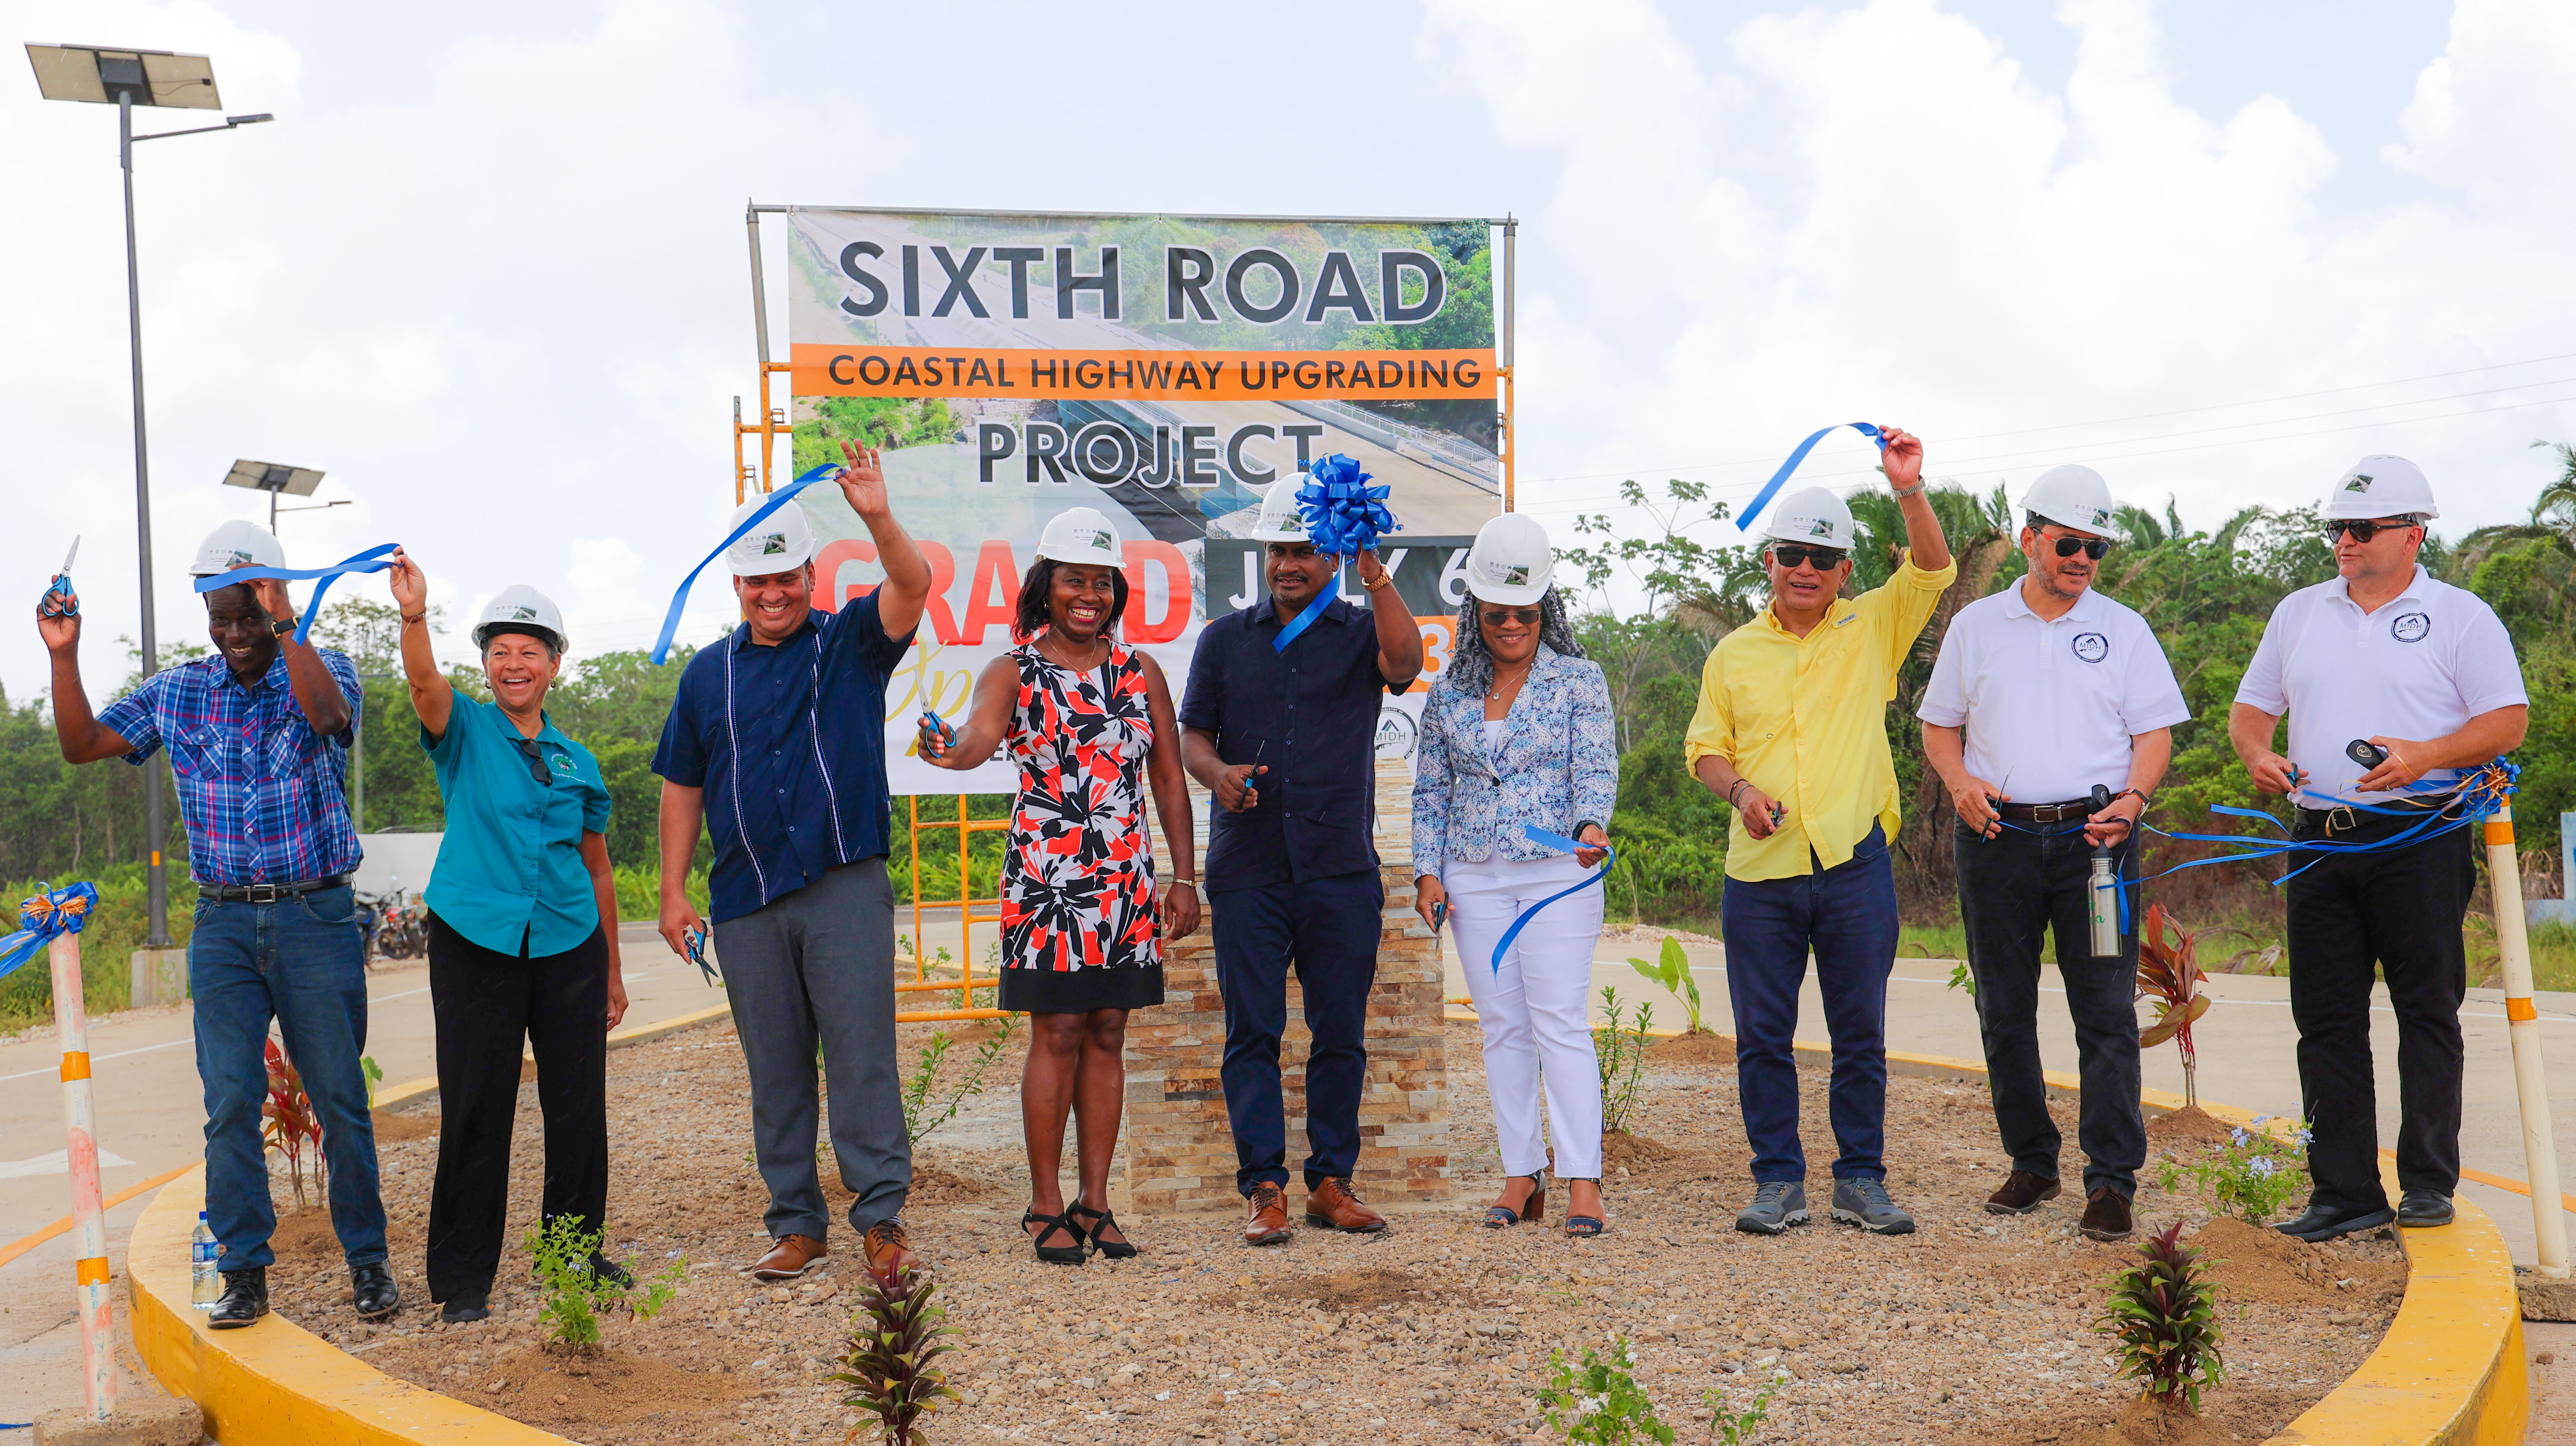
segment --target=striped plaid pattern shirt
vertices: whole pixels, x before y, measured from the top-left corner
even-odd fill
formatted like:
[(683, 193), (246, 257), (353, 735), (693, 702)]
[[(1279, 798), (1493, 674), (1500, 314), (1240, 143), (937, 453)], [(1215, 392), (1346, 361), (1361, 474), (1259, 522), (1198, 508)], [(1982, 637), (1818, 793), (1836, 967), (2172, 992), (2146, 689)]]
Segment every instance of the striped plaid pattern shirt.
[(98, 721), (133, 746), (125, 761), (140, 766), (156, 748), (167, 748), (190, 848), (190, 872), (198, 882), (225, 885), (300, 882), (354, 870), (362, 854), (345, 799), (345, 774), (362, 695), (354, 664), (344, 654), (323, 648), (319, 654), (351, 707), (351, 729), (326, 739), (313, 732), (293, 694), (283, 652), (255, 685), (244, 687), (218, 655), (168, 668), (99, 712)]

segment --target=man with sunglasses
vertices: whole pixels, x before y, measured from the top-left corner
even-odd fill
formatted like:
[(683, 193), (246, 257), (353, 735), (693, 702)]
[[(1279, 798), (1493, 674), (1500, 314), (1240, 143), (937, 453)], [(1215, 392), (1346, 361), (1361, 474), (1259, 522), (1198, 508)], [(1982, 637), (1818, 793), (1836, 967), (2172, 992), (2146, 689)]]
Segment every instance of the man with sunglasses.
[[(2317, 1242), (2388, 1224), (2422, 1228), (2450, 1223), (2458, 1174), (2464, 1049), (2457, 1014), (2466, 990), (2463, 923), (2475, 879), (2473, 841), (2466, 827), (2375, 849), (2398, 833), (2457, 816), (2449, 800), (2467, 773), (2521, 744), (2529, 704), (2507, 630), (2476, 595), (2432, 580), (2417, 559), (2436, 508), (2425, 475), (2404, 457), (2366, 456), (2336, 484), (2325, 511), (2339, 576), (2288, 595), (2275, 609), (2234, 699), (2229, 734), (2257, 789), (2290, 795), (2297, 806), (2294, 837), (2363, 848), (2297, 857), (2286, 889), (2290, 986), (2314, 1188), (2306, 1212), (2279, 1229)], [(2396, 1155), (2402, 1202), (2390, 1210), (2377, 1161), (2377, 1104), (2369, 1030), (2375, 964), (2397, 1018), (2400, 1124)], [(2271, 751), (2286, 712), (2290, 754)]]
[(1880, 1234), (1911, 1233), (1914, 1219), (1891, 1201), (1884, 1187), (1885, 997), (1899, 936), (1889, 841), (1899, 824), (1899, 798), (1884, 718), (1899, 669), (1957, 571), (1940, 526), (1924, 495), (1922, 443), (1899, 429), (1884, 431), (1883, 467), (1906, 522), (1908, 548), (1888, 582), (1853, 599), (1839, 596), (1853, 569), (1854, 520), (1842, 500), (1819, 486), (1783, 496), (1767, 519), (1770, 603), (1754, 621), (1730, 632), (1709, 655), (1684, 752), (1698, 779), (1734, 806), (1721, 911), (1730, 1002), (1738, 1032), (1739, 1090), (1753, 1156), (1756, 1199), (1737, 1218), (1737, 1229), (1773, 1236), (1809, 1219), (1792, 1038), (1811, 951), (1833, 1048), (1829, 1111), (1841, 1154), (1833, 1166), (1832, 1218)]
[[(2120, 877), (2134, 877), (2135, 823), (2171, 758), (2171, 728), (2191, 714), (2151, 627), (2138, 613), (2094, 591), (2099, 563), (2121, 532), (2106, 481), (2089, 467), (2068, 465), (2044, 471), (2023, 498), (2026, 520), (2018, 539), (2029, 570), (2017, 584), (1963, 607), (1951, 621), (1919, 712), (1926, 758), (1947, 786), (1957, 814), (1952, 840), (1968, 955), (1999, 1132), (2014, 1164), (1986, 1204), (1989, 1213), (2023, 1216), (2059, 1195), (2060, 1134), (2049, 1112), (2037, 1036), (2042, 936), (2054, 930), (2058, 973), (2076, 1033), (2082, 1083), (2079, 1140), (2087, 1160), (2081, 1233), (2096, 1240), (2125, 1240), (2132, 1232), (2131, 1203), (2146, 1153), (2134, 995), (2136, 941), (2125, 929), (2115, 958), (2093, 958), (2089, 934), (2091, 854), (2108, 845)], [(2114, 795), (2106, 808), (2092, 801), (2096, 787)]]

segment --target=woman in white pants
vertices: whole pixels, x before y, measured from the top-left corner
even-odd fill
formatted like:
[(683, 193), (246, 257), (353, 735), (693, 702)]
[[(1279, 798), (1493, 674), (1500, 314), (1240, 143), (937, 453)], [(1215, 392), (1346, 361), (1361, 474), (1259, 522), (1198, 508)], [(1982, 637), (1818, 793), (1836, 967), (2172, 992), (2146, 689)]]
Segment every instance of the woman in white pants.
[[(1592, 958), (1603, 919), (1603, 890), (1583, 888), (1538, 912), (1496, 959), (1497, 946), (1523, 911), (1579, 883), (1603, 857), (1619, 773), (1611, 703), (1601, 668), (1581, 655), (1561, 596), (1551, 585), (1552, 551), (1543, 528), (1524, 514), (1506, 513), (1481, 528), (1465, 569), (1470, 596), (1458, 614), (1453, 658), (1426, 700), (1417, 759), (1412, 821), (1419, 911), (1435, 931), (1446, 914), (1483, 1030), (1483, 1055), (1506, 1179), (1485, 1223), (1503, 1227), (1544, 1217), (1548, 1136), (1553, 1138), (1557, 1176), (1569, 1184), (1566, 1231), (1597, 1236), (1606, 1226), (1599, 1185), (1602, 1099), (1587, 1004)], [(1526, 836), (1532, 825), (1586, 846), (1569, 855)], [(1542, 1083), (1549, 1129), (1541, 1134)]]

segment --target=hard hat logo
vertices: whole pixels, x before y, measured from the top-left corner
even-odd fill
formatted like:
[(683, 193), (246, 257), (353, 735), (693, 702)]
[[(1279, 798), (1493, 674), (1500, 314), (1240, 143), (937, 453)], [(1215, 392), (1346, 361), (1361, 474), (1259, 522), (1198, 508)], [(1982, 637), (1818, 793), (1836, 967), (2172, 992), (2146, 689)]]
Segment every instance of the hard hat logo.
[(236, 550), (229, 553), (227, 559), (227, 566), (234, 568), (250, 565), (254, 560), (247, 551)]
[(2356, 473), (2347, 479), (2343, 490), (2356, 493), (2368, 493), (2374, 479), (2371, 475)]
[(517, 606), (512, 609), (511, 618), (515, 621), (533, 621), (536, 616), (534, 609), (526, 606)]
[(1526, 566), (1516, 566), (1505, 569), (1500, 581), (1507, 586), (1527, 586), (1530, 581), (1532, 569)]
[(782, 554), (786, 551), (786, 542), (783, 534), (769, 534), (763, 538), (762, 550), (763, 556)]
[(1807, 531), (1811, 536), (1830, 539), (1834, 531), (1831, 520), (1824, 518), (1809, 519)]

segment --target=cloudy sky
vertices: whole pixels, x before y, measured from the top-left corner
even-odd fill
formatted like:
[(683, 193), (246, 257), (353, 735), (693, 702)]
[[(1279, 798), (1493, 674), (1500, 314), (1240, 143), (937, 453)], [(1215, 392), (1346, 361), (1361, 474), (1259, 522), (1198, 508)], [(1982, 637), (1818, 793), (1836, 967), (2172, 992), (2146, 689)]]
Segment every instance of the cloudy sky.
[[(583, 647), (640, 646), (730, 507), (729, 405), (754, 382), (743, 201), (993, 208), (1519, 216), (1523, 503), (1557, 526), (1628, 478), (1697, 477), (1742, 497), (1805, 431), (1844, 419), (1894, 421), (1928, 437), (1934, 470), (1986, 488), (2070, 459), (2098, 464), (2120, 494), (2207, 525), (2243, 501), (2305, 502), (2365, 452), (2409, 454), (2433, 476), (2450, 530), (2515, 516), (2550, 470), (2532, 440), (2576, 437), (2576, 147), (2576, 8), (2559, 1), (2268, 0), (1876, 0), (1872, 4), (1382, 3), (914, 6), (456, 0), (423, 10), (287, 0), (6, 0), (7, 39), (132, 45), (212, 54), (227, 110), (275, 112), (275, 124), (142, 146), (137, 177), (163, 635), (197, 634), (183, 559), (214, 522), (260, 513), (258, 497), (216, 485), (237, 455), (323, 467), (344, 507), (285, 520), (299, 566), (400, 539), (455, 614), (515, 580), (555, 594)], [(94, 640), (133, 630), (136, 609), (126, 332), (112, 112), (39, 100), (23, 60), (0, 60), (0, 437), (11, 523), (0, 588), (32, 602), (75, 532)], [(24, 625), (0, 631), (0, 683), (19, 699), (44, 686), (44, 655)], [(1809, 468), (1853, 486), (1867, 445), (1843, 432)]]

